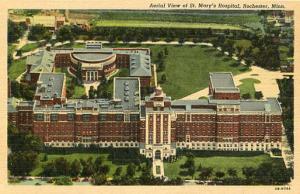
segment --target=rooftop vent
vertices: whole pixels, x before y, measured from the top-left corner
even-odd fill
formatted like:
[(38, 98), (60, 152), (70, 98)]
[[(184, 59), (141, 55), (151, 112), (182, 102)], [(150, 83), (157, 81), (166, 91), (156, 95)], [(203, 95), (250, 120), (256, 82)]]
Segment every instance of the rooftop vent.
[(128, 91), (129, 89), (129, 87), (127, 86), (123, 88), (125, 89), (123, 90)]

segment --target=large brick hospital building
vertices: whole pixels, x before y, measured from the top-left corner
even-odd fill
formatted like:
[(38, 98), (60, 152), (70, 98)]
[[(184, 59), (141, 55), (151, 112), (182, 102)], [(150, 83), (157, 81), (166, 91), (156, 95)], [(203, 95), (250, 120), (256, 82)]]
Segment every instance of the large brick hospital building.
[[(276, 98), (268, 98), (264, 100), (246, 100), (240, 99), (240, 90), (235, 86), (231, 72), (215, 72), (209, 74), (209, 93), (207, 99), (189, 100), (173, 100), (165, 94), (159, 86), (155, 88), (155, 92), (141, 101), (140, 90), (142, 83), (140, 76), (114, 77), (114, 93), (112, 99), (66, 99), (65, 75), (61, 73), (43, 72), (36, 78), (37, 86), (36, 93), (33, 101), (26, 101), (10, 98), (8, 104), (8, 121), (23, 130), (29, 130), (41, 138), (46, 146), (59, 147), (72, 147), (80, 144), (86, 147), (92, 144), (102, 147), (135, 147), (140, 149), (140, 153), (150, 157), (168, 157), (176, 154), (176, 148), (182, 148), (204, 150), (261, 151), (268, 151), (272, 148), (281, 148), (282, 124), (282, 110)], [(83, 61), (87, 57), (96, 61), (104, 58), (108, 60), (117, 56), (113, 54), (98, 56), (94, 53), (87, 55), (81, 53), (73, 57)], [(139, 67), (143, 60), (150, 62), (149, 58), (142, 55), (142, 59), (136, 59), (141, 56), (129, 56), (129, 60), (136, 62), (128, 68), (135, 69), (131, 66)], [(82, 74), (87, 79), (98, 79), (100, 73)], [(149, 56), (148, 52), (141, 54)], [(53, 59), (57, 64), (58, 59)], [(99, 65), (106, 62), (98, 62)], [(122, 62), (116, 62), (117, 66)], [(126, 52), (136, 52), (127, 50)], [(70, 57), (69, 53), (66, 58)]]

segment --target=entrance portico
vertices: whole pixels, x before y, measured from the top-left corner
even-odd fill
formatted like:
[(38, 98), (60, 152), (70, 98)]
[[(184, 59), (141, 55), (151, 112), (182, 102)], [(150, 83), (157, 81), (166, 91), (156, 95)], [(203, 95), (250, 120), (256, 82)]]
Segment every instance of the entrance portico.
[(86, 77), (85, 75), (86, 79), (85, 81), (98, 81), (98, 71), (92, 71), (88, 70), (90, 71), (86, 71)]

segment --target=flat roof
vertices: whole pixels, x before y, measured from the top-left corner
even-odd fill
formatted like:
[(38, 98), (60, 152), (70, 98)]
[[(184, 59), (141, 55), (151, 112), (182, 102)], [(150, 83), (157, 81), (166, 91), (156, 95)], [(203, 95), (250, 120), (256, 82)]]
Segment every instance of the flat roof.
[(114, 80), (114, 95), (113, 100), (116, 101), (120, 101), (124, 109), (130, 110), (133, 109), (139, 109), (140, 105), (140, 83), (139, 78), (129, 77), (115, 77)]
[(213, 88), (216, 89), (229, 91), (232, 90), (236, 90), (236, 87), (234, 83), (232, 73), (230, 72), (213, 72), (209, 73), (211, 83)]
[(41, 73), (39, 77), (39, 79), (37, 83), (37, 87), (35, 95), (40, 96), (42, 100), (45, 100), (53, 98), (60, 98), (62, 94), (63, 84), (64, 84), (65, 74), (63, 73)]
[(144, 76), (149, 76), (149, 78), (152, 74), (151, 71), (151, 59), (149, 55), (141, 54), (131, 54), (130, 57), (130, 76), (139, 76), (137, 77)]
[(277, 113), (281, 113), (282, 111), (279, 103), (277, 99), (275, 98), (268, 98), (265, 100), (241, 100), (240, 105), (240, 111), (251, 112), (264, 112)]

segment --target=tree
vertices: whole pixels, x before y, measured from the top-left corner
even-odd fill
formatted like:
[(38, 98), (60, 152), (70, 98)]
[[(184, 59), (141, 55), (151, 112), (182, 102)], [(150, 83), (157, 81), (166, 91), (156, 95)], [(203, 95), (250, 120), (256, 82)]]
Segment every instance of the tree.
[(256, 99), (260, 99), (264, 96), (263, 95), (261, 91), (257, 91), (256, 93), (255, 91), (255, 97)]
[(243, 167), (242, 170), (243, 175), (245, 176), (247, 180), (250, 180), (255, 174), (255, 168), (251, 167)]
[(89, 97), (90, 99), (94, 99), (96, 94), (96, 89), (95, 91), (93, 86), (90, 86), (89, 93)]
[(180, 37), (178, 40), (178, 42), (181, 46), (185, 41), (185, 38), (184, 37)]
[(92, 160), (92, 158), (88, 158), (86, 162), (83, 162), (81, 161), (83, 167), (82, 171), (81, 175), (82, 173), (82, 176), (86, 177), (90, 177), (95, 172), (94, 167)]
[(82, 171), (82, 166), (80, 162), (80, 160), (79, 162), (76, 158), (71, 164), (71, 171), (70, 169), (71, 173), (70, 171), (71, 176), (76, 177), (80, 175)]
[(54, 180), (54, 184), (57, 185), (72, 185), (73, 184), (71, 179), (69, 178), (71, 177), (63, 176), (59, 176), (61, 177), (56, 177)]
[(51, 37), (51, 33), (42, 25), (38, 25), (40, 24), (33, 26), (30, 28), (30, 33), (29, 31), (28, 38), (29, 40), (38, 41), (44, 39), (49, 40)]
[(32, 151), (27, 151), (23, 152), (15, 152), (11, 153), (8, 157), (8, 169), (9, 169), (11, 174), (15, 176), (26, 176), (34, 169), (35, 169), (38, 163), (38, 154)]
[(16, 23), (9, 19), (8, 22), (8, 43), (12, 43), (17, 41), (24, 33), (27, 27), (26, 23), (24, 26), (21, 22), (20, 24)]
[(48, 156), (49, 155), (45, 154), (44, 153), (43, 162), (48, 161)]
[(58, 174), (57, 170), (56, 169), (55, 165), (53, 161), (52, 161), (48, 163), (44, 166), (43, 167), (42, 175), (46, 177), (50, 177), (57, 176)]
[(71, 27), (69, 26), (64, 26), (60, 28), (59, 29), (56, 33), (56, 38), (57, 40), (62, 42), (65, 41), (70, 41), (71, 43), (73, 42), (75, 38), (74, 36), (75, 36), (71, 30)]
[(100, 167), (99, 172), (100, 173), (106, 175), (109, 173), (110, 169), (108, 165), (104, 165)]
[(251, 97), (250, 93), (244, 93), (246, 94), (242, 94), (242, 98), (245, 99), (250, 99)]
[(96, 158), (94, 162), (94, 167), (96, 172), (99, 172), (101, 167), (103, 163), (103, 158), (100, 156)]
[(164, 83), (167, 81), (167, 78), (165, 74), (164, 73), (161, 77), (161, 81), (159, 82)]
[(126, 175), (129, 177), (133, 177), (135, 175), (136, 167), (133, 163), (131, 163), (127, 166)]
[(225, 175), (225, 173), (221, 171), (217, 171), (216, 173), (215, 171), (215, 176), (219, 179), (223, 178)]
[(107, 179), (106, 175), (102, 174), (95, 174), (97, 175), (93, 176), (93, 184), (96, 185), (104, 185), (106, 183)]
[(230, 167), (227, 171), (228, 175), (232, 177), (233, 178), (237, 177), (237, 171), (235, 169), (231, 168)]
[(212, 175), (213, 169), (214, 168), (208, 167), (208, 168), (202, 167), (200, 171), (200, 175), (199, 176), (200, 180), (205, 180), (210, 179), (208, 178)]
[(114, 176), (120, 176), (122, 171), (122, 167), (120, 165), (116, 170), (114, 174)]
[(268, 162), (263, 162), (263, 164), (262, 162), (256, 170), (255, 175), (255, 177), (256, 181), (261, 184), (271, 184), (272, 182), (271, 172), (272, 170), (272, 163)]
[(168, 48), (166, 46), (164, 49), (164, 55), (167, 56), (168, 54)]
[(22, 54), (22, 50), (20, 49), (19, 49), (16, 51), (16, 56), (20, 56), (21, 58)]
[(40, 138), (26, 131), (20, 131), (16, 126), (12, 125), (8, 125), (8, 145), (10, 148), (12, 152), (25, 151), (30, 151), (37, 152), (39, 153), (43, 148), (43, 144)]
[(71, 168), (70, 164), (65, 158), (61, 157), (59, 158), (57, 158), (54, 162), (54, 164), (58, 174), (60, 175), (64, 175), (66, 176), (70, 175), (70, 172)]

